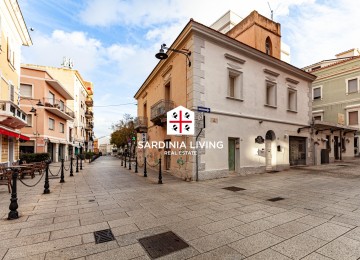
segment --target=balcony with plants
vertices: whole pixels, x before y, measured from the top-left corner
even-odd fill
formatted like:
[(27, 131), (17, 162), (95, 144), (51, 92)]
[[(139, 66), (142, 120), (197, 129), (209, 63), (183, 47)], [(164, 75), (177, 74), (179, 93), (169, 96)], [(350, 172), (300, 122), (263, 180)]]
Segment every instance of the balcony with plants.
[(65, 105), (65, 102), (61, 100), (49, 98), (44, 98), (44, 106), (45, 110), (58, 116), (66, 120), (73, 120), (75, 117), (75, 115), (73, 111)]

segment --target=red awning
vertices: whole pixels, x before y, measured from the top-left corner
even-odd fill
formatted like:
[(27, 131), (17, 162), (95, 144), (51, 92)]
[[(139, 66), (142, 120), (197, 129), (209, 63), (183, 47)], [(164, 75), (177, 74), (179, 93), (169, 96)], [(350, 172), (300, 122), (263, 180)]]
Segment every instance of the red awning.
[(30, 140), (30, 138), (24, 135), (17, 133), (13, 131), (7, 130), (3, 128), (0, 127), (0, 134), (1, 134), (17, 138), (19, 138), (26, 141)]
[(31, 139), (27, 136), (20, 134), (20, 137), (19, 137), (21, 140), (28, 141)]

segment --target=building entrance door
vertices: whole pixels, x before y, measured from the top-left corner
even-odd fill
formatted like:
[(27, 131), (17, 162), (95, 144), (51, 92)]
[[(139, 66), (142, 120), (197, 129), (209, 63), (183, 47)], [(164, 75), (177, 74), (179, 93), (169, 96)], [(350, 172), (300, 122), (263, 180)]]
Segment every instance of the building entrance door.
[(338, 136), (334, 136), (334, 154), (335, 160), (339, 160), (339, 138)]
[(228, 141), (228, 159), (229, 171), (235, 171), (235, 139), (231, 138), (229, 138)]
[(290, 166), (301, 165), (306, 165), (306, 138), (304, 137), (290, 137), (289, 140), (289, 158)]

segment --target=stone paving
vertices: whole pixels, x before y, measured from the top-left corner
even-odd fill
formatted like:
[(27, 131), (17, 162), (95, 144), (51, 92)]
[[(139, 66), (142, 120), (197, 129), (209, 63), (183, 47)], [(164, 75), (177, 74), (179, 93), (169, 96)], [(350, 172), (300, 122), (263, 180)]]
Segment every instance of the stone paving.
[[(315, 167), (297, 168), (282, 172), (228, 178), (198, 182), (185, 182), (165, 174), (162, 185), (157, 184), (157, 173), (150, 171), (148, 178), (142, 177), (142, 172), (136, 174), (120, 166), (120, 160), (113, 157), (101, 157), (93, 163), (84, 165), (84, 169), (71, 178), (66, 171), (65, 183), (61, 184), (58, 179), (50, 179), (50, 194), (43, 195), (43, 181), (33, 188), (29, 188), (18, 182), (19, 219), (10, 221), (6, 219), (8, 213), (10, 195), (6, 186), (0, 186), (0, 259), (9, 259), (151, 259), (137, 239), (171, 230), (188, 243), (189, 247), (158, 259), (229, 259), (269, 260), (296, 259), (314, 260), (345, 259), (360, 259), (360, 166), (359, 161)], [(96, 245), (93, 232), (111, 228), (116, 240)], [(234, 192), (222, 188), (234, 186), (246, 189)], [(34, 183), (39, 179), (38, 174), (35, 179), (25, 178), (26, 183)], [(267, 200), (278, 196), (285, 199), (273, 202)], [(53, 174), (59, 169), (52, 166)]]

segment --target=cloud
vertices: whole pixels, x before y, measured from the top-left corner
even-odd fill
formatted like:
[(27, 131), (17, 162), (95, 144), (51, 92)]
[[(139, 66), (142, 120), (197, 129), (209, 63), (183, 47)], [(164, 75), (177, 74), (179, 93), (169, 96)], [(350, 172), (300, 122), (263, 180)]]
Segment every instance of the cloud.
[(99, 106), (129, 103), (135, 103), (133, 96), (137, 89), (144, 79), (144, 74), (149, 72), (149, 68), (155, 65), (156, 61), (153, 57), (147, 54), (153, 50), (144, 50), (137, 46), (114, 44), (106, 47), (100, 40), (90, 37), (84, 32), (79, 31), (67, 32), (60, 30), (54, 30), (50, 35), (44, 34), (38, 31), (32, 35), (34, 45), (28, 48), (23, 48), (22, 63), (38, 64), (49, 66), (60, 67), (64, 56), (72, 58), (74, 62), (74, 69), (78, 70), (84, 79), (94, 82), (94, 92), (95, 134), (98, 136), (108, 135), (111, 131), (111, 125), (121, 119), (125, 113), (136, 115), (136, 105), (128, 105), (116, 107), (95, 107)]
[(303, 67), (322, 60), (335, 58), (335, 54), (339, 53), (346, 50), (359, 47), (360, 37), (353, 29), (358, 19), (358, 3), (353, 1), (345, 0), (340, 0), (334, 5), (334, 1), (327, 1), (324, 3), (308, 3), (301, 6), (301, 11), (297, 10), (297, 16), (290, 17), (282, 24), (283, 30), (283, 35), (287, 43), (291, 44), (292, 52), (292, 59), (298, 67)]
[[(128, 26), (149, 27), (160, 24), (169, 24), (181, 21), (187, 21), (192, 18), (204, 24), (209, 25), (230, 9), (244, 17), (249, 13), (255, 9), (266, 16), (270, 16), (270, 11), (267, 2), (262, 0), (245, 1), (223, 0), (219, 1), (199, 0), (158, 0), (154, 1), (132, 0), (125, 1), (123, 0), (92, 0), (87, 2), (86, 6), (79, 14), (81, 21), (90, 26), (110, 26), (115, 25), (120, 26), (124, 25)], [(287, 15), (291, 6), (314, 2), (316, 0), (269, 0), (273, 10), (276, 9), (276, 15)]]

